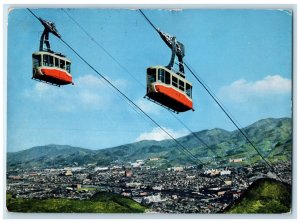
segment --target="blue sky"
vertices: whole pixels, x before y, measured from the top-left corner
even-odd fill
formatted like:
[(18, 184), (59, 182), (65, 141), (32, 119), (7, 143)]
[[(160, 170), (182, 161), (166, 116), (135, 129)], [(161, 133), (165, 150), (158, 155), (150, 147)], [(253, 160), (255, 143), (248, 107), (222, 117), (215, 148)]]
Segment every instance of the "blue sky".
[[(188, 10), (178, 11), (156, 10), (143, 10), (149, 19), (164, 32), (176, 35), (177, 39), (185, 45), (186, 53), (184, 60), (190, 64), (229, 110), (242, 126), (246, 126), (260, 119), (272, 117), (291, 117), (292, 41), (292, 17), (289, 12), (277, 10)], [(72, 62), (72, 74), (75, 85), (56, 87), (31, 80), (32, 61), (31, 56), (33, 52), (38, 51), (39, 39), (44, 27), (25, 9), (16, 9), (11, 11), (8, 18), (7, 111), (7, 151), (14, 151), (26, 149), (34, 146), (50, 144), (65, 144), (93, 149), (106, 148), (145, 139), (161, 140), (167, 137), (142, 115), (138, 114), (108, 86), (85, 64), (56, 37), (50, 36), (51, 48), (68, 56)], [(123, 65), (144, 86), (146, 67), (153, 65), (167, 65), (170, 58), (170, 50), (137, 10), (71, 9), (68, 12), (87, 30), (89, 34)], [(62, 37), (101, 73), (111, 81), (175, 137), (183, 136), (189, 133), (168, 111), (143, 98), (146, 90), (103, 51), (60, 9), (32, 9), (36, 14), (44, 19), (54, 21)], [(187, 70), (186, 78), (193, 83), (193, 96), (195, 112), (190, 111), (178, 114), (178, 118), (183, 121), (194, 131), (216, 128), (235, 130), (233, 125), (206, 92), (196, 81)]]

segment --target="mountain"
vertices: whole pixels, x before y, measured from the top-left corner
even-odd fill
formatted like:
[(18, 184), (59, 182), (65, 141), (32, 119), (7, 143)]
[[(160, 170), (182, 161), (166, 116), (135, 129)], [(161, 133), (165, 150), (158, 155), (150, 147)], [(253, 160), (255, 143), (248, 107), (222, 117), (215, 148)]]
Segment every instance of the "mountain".
[(289, 185), (273, 179), (265, 178), (267, 179), (260, 179), (256, 181), (245, 191), (241, 197), (232, 204), (225, 209), (224, 213), (236, 214), (247, 213), (245, 214), (258, 213), (265, 213), (263, 214), (272, 213), (285, 213), (290, 212), (291, 208), (292, 199), (291, 194), (291, 185)]
[[(146, 140), (138, 142), (100, 150), (92, 150), (64, 145), (52, 145), (40, 146), (17, 152), (7, 152), (7, 164), (8, 168), (59, 167), (93, 164), (100, 165), (107, 165), (111, 163), (129, 162), (133, 162), (139, 159), (145, 160), (150, 158), (157, 157), (161, 159), (154, 164), (160, 167), (167, 167), (177, 165), (183, 165), (192, 164), (191, 159), (184, 154), (178, 149), (178, 145), (172, 140), (155, 141), (151, 140)], [(177, 139), (181, 144), (188, 148), (191, 153), (207, 165), (213, 165), (216, 161), (220, 164), (226, 164), (230, 158), (244, 158), (244, 163), (251, 163), (260, 159), (255, 150), (249, 144), (244, 137), (238, 130), (230, 132), (222, 129), (217, 128), (209, 130), (203, 130)], [(243, 130), (262, 155), (271, 162), (291, 160), (292, 148), (292, 118), (268, 118), (256, 122), (242, 129)]]
[(57, 164), (66, 165), (71, 163), (78, 162), (83, 163), (81, 160), (87, 159), (88, 160), (92, 159), (96, 151), (82, 148), (65, 145), (48, 145), (46, 146), (39, 146), (31, 148), (27, 150), (11, 153), (7, 153), (7, 162), (8, 166), (16, 166), (24, 168), (28, 167), (41, 166), (54, 166)]

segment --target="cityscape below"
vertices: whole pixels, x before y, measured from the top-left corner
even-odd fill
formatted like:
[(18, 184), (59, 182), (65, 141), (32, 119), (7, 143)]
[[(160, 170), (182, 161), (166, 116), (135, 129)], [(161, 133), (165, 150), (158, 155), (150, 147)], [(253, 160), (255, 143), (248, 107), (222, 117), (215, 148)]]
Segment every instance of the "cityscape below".
[[(164, 169), (164, 170), (146, 165), (147, 160), (138, 160), (134, 163), (130, 163), (122, 165), (114, 165), (99, 167), (94, 164), (89, 164), (85, 166), (59, 169), (30, 169), (26, 170), (16, 169), (7, 170), (7, 192), (16, 198), (36, 199), (59, 198), (75, 199), (82, 200), (89, 199), (98, 191), (112, 192), (130, 198), (147, 207), (147, 212), (162, 213), (216, 213), (220, 212), (241, 195), (246, 188), (254, 181), (259, 178), (268, 177), (274, 177), (274, 174), (270, 173), (267, 166), (262, 163), (259, 163), (251, 166), (229, 167), (225, 169), (199, 169), (195, 166), (181, 166)], [(275, 167), (276, 174), (286, 182), (291, 184), (291, 162), (278, 163)], [(230, 162), (241, 162), (240, 159), (227, 161)], [(152, 161), (159, 160), (159, 158), (153, 158)]]

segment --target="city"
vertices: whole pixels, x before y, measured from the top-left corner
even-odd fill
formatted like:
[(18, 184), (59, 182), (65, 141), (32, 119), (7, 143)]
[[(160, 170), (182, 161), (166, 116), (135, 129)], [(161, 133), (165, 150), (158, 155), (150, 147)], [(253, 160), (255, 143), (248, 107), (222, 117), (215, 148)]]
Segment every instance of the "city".
[[(222, 168), (201, 168), (194, 166), (180, 166), (163, 169), (148, 165), (150, 160), (136, 160), (136, 162), (116, 165), (115, 163), (108, 166), (97, 166), (94, 164), (90, 164), (83, 166), (41, 169), (21, 169), (16, 168), (7, 170), (7, 192), (16, 198), (37, 199), (57, 198), (78, 199), (80, 200), (89, 199), (98, 191), (102, 191), (114, 193), (130, 198), (147, 207), (147, 212), (154, 213), (216, 213), (221, 212), (225, 208), (234, 200), (240, 197), (244, 190), (257, 179), (262, 177), (275, 178), (275, 175), (270, 172), (266, 164), (262, 163), (257, 163), (251, 166), (243, 165), (233, 165)], [(291, 162), (278, 162), (274, 166), (276, 171), (276, 175), (286, 182), (291, 184)], [(231, 163), (235, 162), (240, 163), (242, 159), (228, 160)], [(152, 163), (160, 158), (152, 158)]]

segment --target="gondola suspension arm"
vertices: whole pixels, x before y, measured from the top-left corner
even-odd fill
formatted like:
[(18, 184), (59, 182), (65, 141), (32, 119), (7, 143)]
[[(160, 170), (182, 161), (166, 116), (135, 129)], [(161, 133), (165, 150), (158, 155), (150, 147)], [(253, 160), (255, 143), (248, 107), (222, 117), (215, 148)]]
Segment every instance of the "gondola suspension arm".
[(176, 55), (178, 59), (179, 65), (179, 70), (183, 75), (184, 73), (184, 65), (183, 58), (185, 55), (185, 50), (184, 46), (181, 42), (177, 41), (176, 37), (163, 32), (158, 28), (156, 28), (153, 24), (147, 17), (143, 12), (143, 11), (139, 9), (139, 10), (144, 17), (160, 36), (162, 39), (172, 51), (171, 59), (169, 63), (166, 67), (171, 70), (172, 67), (174, 66), (175, 56)]
[(45, 44), (47, 48), (46, 50), (50, 52), (52, 52), (50, 46), (49, 37), (49, 33), (51, 33), (59, 38), (61, 38), (61, 37), (56, 28), (54, 23), (49, 21), (38, 18), (42, 25), (44, 26), (44, 30), (41, 36), (40, 41), (40, 45), (39, 50), (41, 51), (45, 50), (43, 48), (44, 43)]

